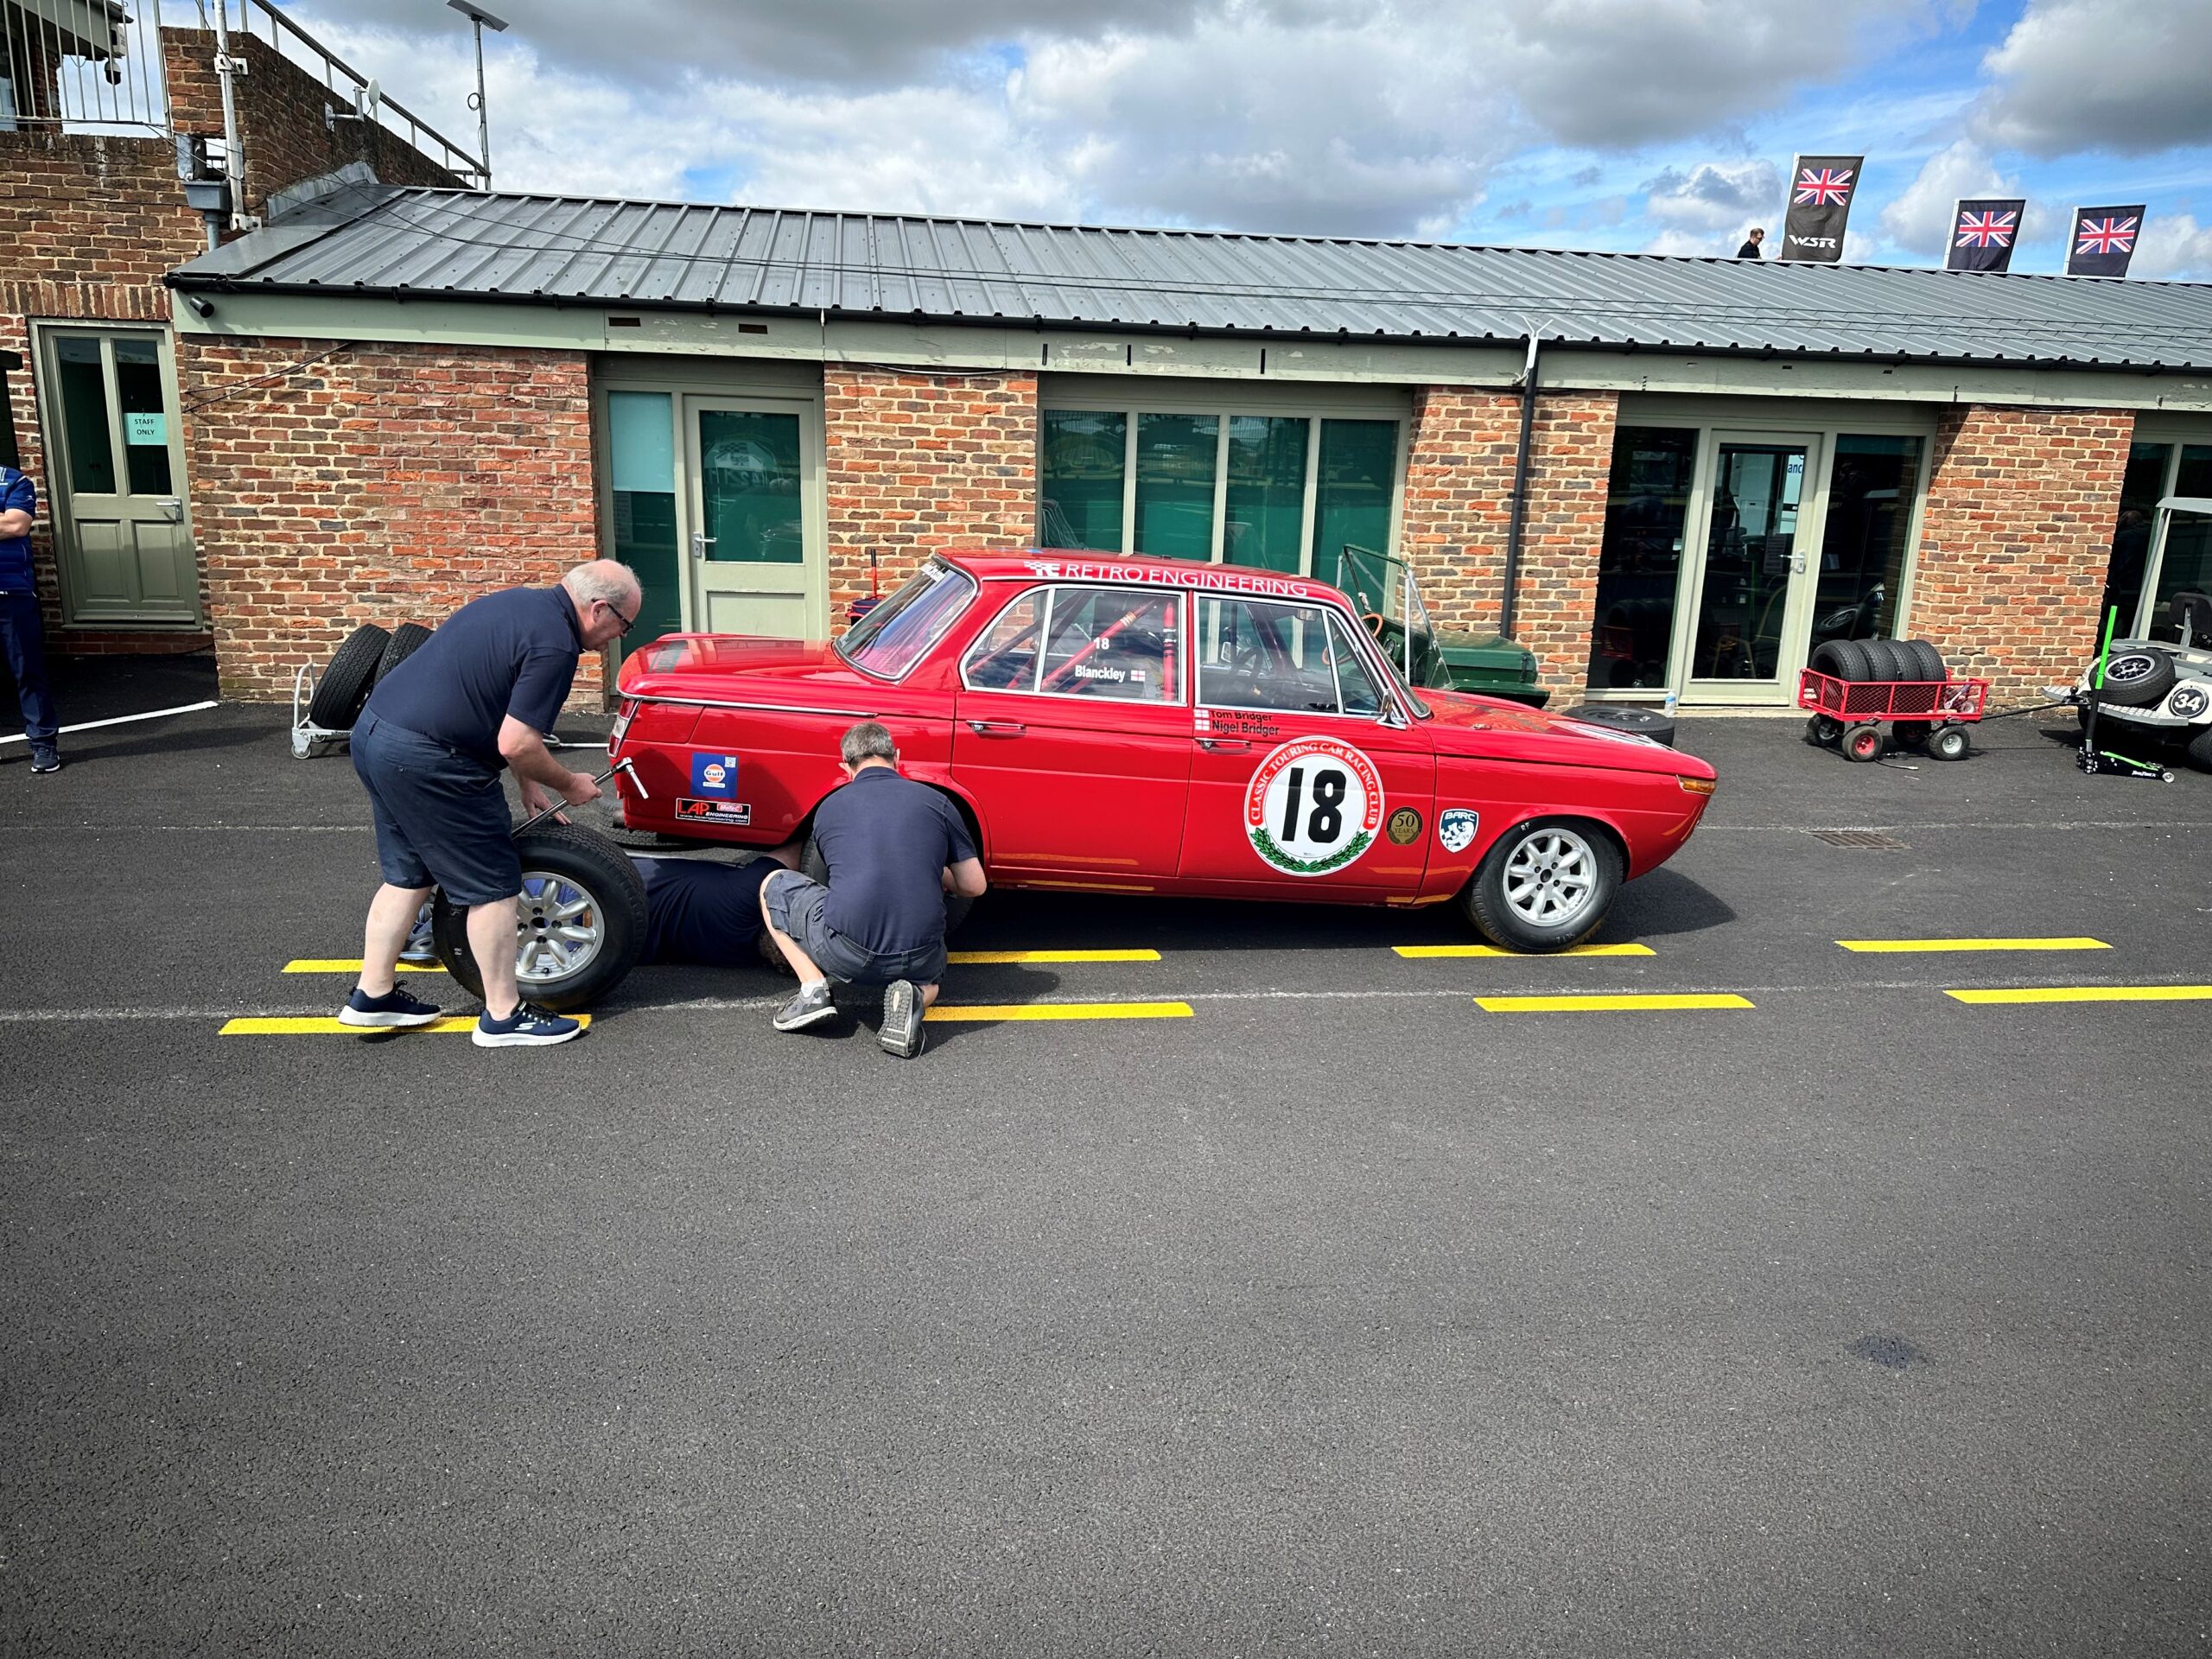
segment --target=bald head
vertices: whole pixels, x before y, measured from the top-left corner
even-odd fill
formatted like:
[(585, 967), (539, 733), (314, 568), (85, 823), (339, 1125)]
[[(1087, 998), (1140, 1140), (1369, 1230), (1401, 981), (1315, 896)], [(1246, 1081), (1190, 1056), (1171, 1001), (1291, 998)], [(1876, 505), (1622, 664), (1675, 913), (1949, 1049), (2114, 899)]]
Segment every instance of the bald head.
[(636, 620), (643, 597), (638, 576), (627, 567), (613, 560), (597, 560), (575, 566), (564, 575), (561, 583), (576, 610), (587, 648), (597, 649), (620, 637)]

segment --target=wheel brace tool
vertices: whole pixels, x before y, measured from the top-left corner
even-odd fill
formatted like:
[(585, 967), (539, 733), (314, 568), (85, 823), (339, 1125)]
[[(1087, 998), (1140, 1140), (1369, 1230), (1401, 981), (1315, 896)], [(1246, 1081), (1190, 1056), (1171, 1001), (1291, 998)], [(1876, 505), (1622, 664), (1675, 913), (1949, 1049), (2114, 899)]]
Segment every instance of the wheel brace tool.
[[(643, 799), (651, 799), (650, 794), (635, 772), (631, 760), (626, 757), (615, 761), (605, 771), (596, 775), (592, 781), (595, 784), (604, 784), (619, 772), (626, 775)], [(511, 833), (519, 835), (547, 818), (573, 809), (570, 804), (564, 801), (558, 804), (550, 807), (517, 825)]]

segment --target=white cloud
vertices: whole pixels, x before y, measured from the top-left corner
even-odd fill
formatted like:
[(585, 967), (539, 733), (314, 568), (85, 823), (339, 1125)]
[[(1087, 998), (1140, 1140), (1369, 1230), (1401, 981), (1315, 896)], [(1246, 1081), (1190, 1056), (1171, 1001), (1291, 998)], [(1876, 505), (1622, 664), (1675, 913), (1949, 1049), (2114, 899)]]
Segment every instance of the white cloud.
[(1977, 128), (1990, 143), (2044, 156), (2089, 149), (2138, 154), (2212, 140), (2212, 96), (2208, 96), (2208, 65), (2212, 65), (2212, 7), (2199, 0), (2029, 0), (2026, 11), (1984, 64), (1999, 83), (1979, 113)]
[(2017, 179), (2004, 176), (1990, 155), (1971, 138), (1961, 138), (1929, 158), (1910, 186), (1882, 210), (1879, 224), (1890, 244), (1909, 254), (1941, 262), (1946, 254), (1955, 204), (1959, 199), (2020, 194)]
[(1688, 171), (1670, 168), (1645, 183), (1647, 215), (1663, 223), (1692, 226), (1709, 232), (1740, 231), (1777, 215), (1783, 195), (1781, 171), (1770, 160), (1734, 163), (1703, 163)]
[(2129, 271), (2132, 276), (2151, 279), (2202, 281), (2212, 280), (2212, 226), (2201, 226), (2191, 214), (2153, 214), (2148, 215)]

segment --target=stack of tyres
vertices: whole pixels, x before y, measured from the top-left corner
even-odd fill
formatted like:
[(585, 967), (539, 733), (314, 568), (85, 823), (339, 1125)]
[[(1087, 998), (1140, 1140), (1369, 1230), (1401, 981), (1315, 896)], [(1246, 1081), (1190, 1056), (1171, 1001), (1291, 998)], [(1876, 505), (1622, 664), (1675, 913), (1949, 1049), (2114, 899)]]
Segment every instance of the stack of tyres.
[[(1910, 717), (1935, 714), (1950, 675), (1939, 650), (1929, 640), (1869, 639), (1827, 641), (1814, 651), (1808, 666), (1816, 672), (1853, 684), (1881, 685), (1888, 689), (1878, 702), (1870, 699), (1870, 706), (1904, 717), (1892, 720), (1891, 740), (1901, 747), (1923, 750), (1937, 760), (1952, 760), (1965, 757), (1971, 747), (1965, 728), (1955, 721)], [(1849, 760), (1868, 763), (1880, 759), (1888, 747), (1877, 717), (1840, 719), (1821, 713), (1808, 720), (1804, 735), (1809, 743), (1837, 745)]]
[(356, 723), (373, 687), (430, 637), (433, 630), (410, 621), (390, 632), (374, 623), (360, 625), (342, 642), (317, 681), (307, 717), (313, 726), (328, 733), (349, 732)]

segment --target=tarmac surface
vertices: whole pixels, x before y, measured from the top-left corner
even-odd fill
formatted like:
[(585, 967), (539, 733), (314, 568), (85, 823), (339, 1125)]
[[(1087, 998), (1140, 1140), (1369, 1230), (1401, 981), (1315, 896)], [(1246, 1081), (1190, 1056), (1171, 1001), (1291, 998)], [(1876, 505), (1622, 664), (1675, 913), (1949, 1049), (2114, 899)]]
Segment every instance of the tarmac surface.
[[(350, 982), (285, 963), (354, 956), (374, 872), (365, 804), (343, 758), (294, 761), (276, 711), (234, 707), (79, 735), (52, 779), (0, 749), (10, 999), (0, 1016), (0, 1651), (13, 1653), (2184, 1654), (2212, 1648), (2212, 1143), (2205, 1111), (2212, 779), (2093, 779), (2030, 720), (1985, 725), (1969, 760), (1854, 766), (1776, 720), (1686, 721), (1681, 745), (1716, 762), (1722, 791), (1684, 853), (1624, 891), (1600, 940), (1650, 955), (1408, 958), (1395, 948), (1471, 943), (1452, 915), (995, 893), (955, 944), (963, 950), (1153, 950), (1158, 960), (958, 965), (948, 1005), (1181, 1005), (1176, 1016), (935, 1023), (917, 1061), (882, 1054), (864, 1008), (829, 1038), (768, 1029), (785, 983), (765, 972), (640, 969), (565, 1049), (483, 1052), (457, 1036), (221, 1036), (233, 1016), (329, 1014)], [(1500, 1012), (1498, 998), (1663, 995), (1743, 1005)], [(1851, 951), (1837, 942), (1972, 939), (2009, 949)], [(2061, 1001), (1963, 1002), (1951, 990), (2062, 993)], [(408, 984), (463, 1012), (459, 988), (426, 974)]]

